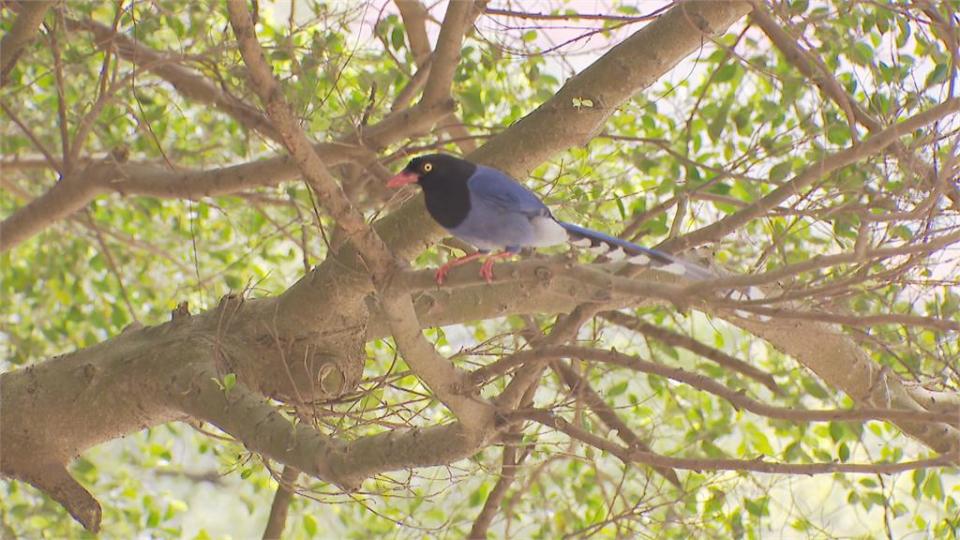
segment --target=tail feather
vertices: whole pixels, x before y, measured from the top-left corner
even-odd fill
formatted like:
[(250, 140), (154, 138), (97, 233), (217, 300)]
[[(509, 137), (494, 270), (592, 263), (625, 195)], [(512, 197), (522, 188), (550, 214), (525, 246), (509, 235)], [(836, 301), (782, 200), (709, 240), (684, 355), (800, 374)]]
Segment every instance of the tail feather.
[(586, 248), (595, 254), (604, 254), (613, 260), (626, 260), (633, 264), (652, 267), (663, 271), (695, 280), (706, 280), (716, 278), (716, 274), (704, 267), (660, 251), (640, 246), (622, 239), (566, 222), (559, 221), (560, 225), (567, 231), (570, 244)]

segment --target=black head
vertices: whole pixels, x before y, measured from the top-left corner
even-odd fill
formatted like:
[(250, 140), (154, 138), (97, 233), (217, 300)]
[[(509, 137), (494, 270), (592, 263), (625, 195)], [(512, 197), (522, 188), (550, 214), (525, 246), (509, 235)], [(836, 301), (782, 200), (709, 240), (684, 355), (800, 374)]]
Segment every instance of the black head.
[(444, 227), (453, 228), (465, 219), (470, 208), (470, 198), (467, 182), (476, 170), (477, 166), (469, 161), (445, 154), (431, 154), (413, 158), (404, 169), (387, 183), (387, 187), (394, 188), (417, 182), (424, 191), (426, 206), (431, 216)]
[(476, 166), (468, 161), (452, 156), (444, 154), (431, 154), (416, 157), (410, 160), (404, 169), (387, 183), (387, 187), (395, 188), (412, 183), (418, 183), (426, 190), (437, 187), (441, 187), (449, 182), (464, 183), (474, 173)]

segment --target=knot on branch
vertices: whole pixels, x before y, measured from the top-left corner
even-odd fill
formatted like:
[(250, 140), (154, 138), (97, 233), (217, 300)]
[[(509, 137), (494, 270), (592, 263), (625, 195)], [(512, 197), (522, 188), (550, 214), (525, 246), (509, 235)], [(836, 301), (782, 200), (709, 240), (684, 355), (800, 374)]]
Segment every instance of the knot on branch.
[(267, 396), (287, 403), (306, 403), (332, 399), (352, 390), (359, 384), (365, 358), (363, 344), (365, 326), (357, 325), (331, 334), (313, 335), (289, 338), (283, 338), (267, 334), (257, 337), (255, 347), (255, 354), (249, 357), (238, 370), (246, 372), (254, 387)]

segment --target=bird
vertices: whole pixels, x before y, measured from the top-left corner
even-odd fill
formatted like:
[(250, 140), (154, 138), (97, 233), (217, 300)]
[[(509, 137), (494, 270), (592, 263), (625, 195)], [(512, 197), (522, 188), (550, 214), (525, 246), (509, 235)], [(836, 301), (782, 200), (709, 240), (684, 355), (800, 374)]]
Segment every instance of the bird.
[(568, 243), (614, 261), (625, 260), (629, 263), (651, 267), (692, 280), (704, 280), (718, 277), (707, 268), (661, 251), (641, 246), (610, 235), (556, 219), (540, 198), (507, 173), (492, 167), (477, 164), (451, 155), (438, 153), (415, 157), (385, 185), (390, 189), (417, 183), (423, 191), (428, 214), (441, 226), (452, 235), (477, 248), (477, 252), (463, 256), (440, 266), (435, 275), (436, 283), (442, 284), (452, 268), (479, 258), (485, 258), (479, 273), (488, 283), (494, 281), (493, 266), (497, 260), (517, 254), (523, 249), (545, 247)]

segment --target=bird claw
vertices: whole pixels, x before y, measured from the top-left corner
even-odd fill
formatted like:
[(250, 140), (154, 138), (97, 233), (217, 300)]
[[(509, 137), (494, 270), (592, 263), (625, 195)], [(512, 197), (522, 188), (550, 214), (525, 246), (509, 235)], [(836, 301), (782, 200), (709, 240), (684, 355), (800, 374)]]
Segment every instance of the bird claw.
[(481, 277), (483, 277), (487, 283), (492, 283), (494, 279), (493, 266), (496, 260), (491, 258), (486, 260), (481, 267), (480, 272)]
[(448, 273), (451, 267), (451, 266), (446, 264), (439, 267), (435, 273), (435, 280), (438, 285), (442, 285), (445, 281)]

